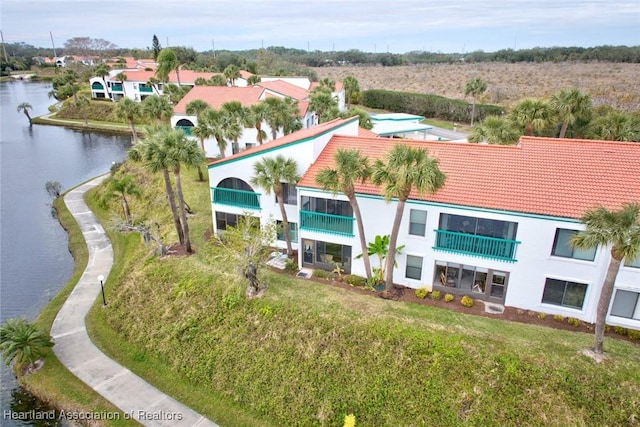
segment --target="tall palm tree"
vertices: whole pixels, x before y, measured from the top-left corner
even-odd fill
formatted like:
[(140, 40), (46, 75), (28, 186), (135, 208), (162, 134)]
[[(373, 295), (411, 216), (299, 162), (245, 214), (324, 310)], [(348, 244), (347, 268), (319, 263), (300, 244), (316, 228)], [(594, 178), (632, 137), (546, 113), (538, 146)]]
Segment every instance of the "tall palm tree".
[[(106, 78), (109, 74), (109, 66), (103, 63), (100, 63), (94, 70), (94, 75), (98, 76), (98, 77), (102, 78), (104, 85), (105, 90), (106, 92), (107, 85)], [(111, 93), (107, 91), (106, 93), (109, 98), (111, 98)]]
[(530, 98), (525, 98), (517, 103), (509, 114), (510, 121), (516, 126), (524, 130), (524, 134), (530, 136), (545, 130), (551, 123), (551, 111), (548, 103), (542, 100)]
[(30, 103), (26, 102), (21, 102), (17, 107), (17, 112), (23, 112), (27, 118), (31, 127), (32, 123), (32, 119), (28, 111), (33, 109), (33, 108)]
[(367, 247), (367, 242), (361, 213), (355, 192), (355, 185), (359, 182), (363, 183), (369, 179), (371, 175), (371, 168), (367, 157), (363, 156), (357, 149), (338, 149), (334, 156), (335, 168), (326, 167), (319, 172), (315, 179), (317, 183), (323, 187), (323, 189), (333, 192), (334, 196), (339, 190), (346, 196), (353, 210), (356, 220), (361, 246), (363, 262), (365, 267), (366, 277), (371, 279), (371, 267)]
[(282, 183), (286, 182), (291, 184), (295, 184), (299, 181), (300, 177), (297, 171), (298, 167), (296, 161), (291, 158), (286, 158), (281, 155), (274, 157), (264, 157), (259, 161), (254, 164), (254, 175), (251, 180), (251, 183), (260, 187), (264, 190), (267, 195), (274, 193), (276, 197), (281, 213), (284, 234), (287, 246), (287, 254), (291, 255), (293, 252), (288, 222), (282, 191)]
[(127, 81), (127, 75), (122, 72), (121, 72), (117, 74), (113, 77), (118, 81), (119, 81), (122, 86), (123, 94), (125, 98), (126, 96), (126, 91), (124, 82)]
[(605, 322), (617, 276), (621, 263), (625, 260), (632, 260), (640, 257), (640, 204), (635, 202), (624, 204), (618, 211), (610, 211), (602, 206), (588, 211), (582, 216), (581, 221), (585, 226), (585, 230), (576, 234), (569, 242), (575, 247), (584, 249), (602, 246), (610, 247), (610, 260), (606, 275), (603, 282), (598, 303), (596, 317), (594, 353), (603, 354), (603, 346)]
[(178, 238), (180, 244), (184, 244), (184, 235), (182, 226), (176, 203), (176, 198), (170, 178), (169, 168), (164, 149), (162, 145), (161, 136), (165, 129), (161, 126), (151, 126), (147, 128), (146, 137), (138, 144), (130, 148), (128, 152), (128, 156), (131, 160), (142, 163), (144, 167), (152, 173), (162, 172), (166, 192)]
[(340, 114), (340, 118), (341, 117), (345, 119), (356, 116), (360, 117), (359, 118), (359, 127), (362, 127), (364, 129), (370, 130), (374, 127), (370, 117), (369, 113), (361, 108), (353, 107), (348, 110)]
[(232, 64), (230, 64), (224, 69), (223, 73), (225, 77), (228, 81), (230, 86), (235, 86), (235, 81), (239, 78), (241, 77), (240, 70), (236, 65)]
[(32, 324), (23, 319), (7, 319), (2, 327), (0, 327), (0, 351), (5, 362), (8, 366), (14, 361), (20, 365), (26, 363), (31, 366), (43, 355), (47, 348), (53, 347), (53, 343), (49, 335), (38, 329)]
[(166, 96), (152, 95), (145, 98), (141, 105), (142, 105), (142, 113), (151, 119), (155, 119), (157, 124), (161, 124), (164, 122), (168, 122), (173, 113), (173, 107)]
[(559, 138), (564, 138), (569, 127), (575, 124), (578, 119), (586, 117), (590, 117), (592, 105), (590, 95), (581, 93), (579, 89), (575, 88), (565, 88), (553, 94), (550, 99), (550, 106), (554, 112), (562, 126), (559, 134)]
[(141, 111), (140, 104), (135, 102), (127, 97), (123, 97), (116, 105), (114, 111), (114, 115), (120, 120), (122, 120), (128, 123), (131, 129), (132, 133), (132, 139), (134, 144), (138, 141), (137, 137), (137, 133), (135, 127), (135, 121), (141, 117)]
[(266, 122), (271, 129), (272, 140), (275, 140), (277, 137), (277, 133), (280, 127), (282, 127), (284, 122), (283, 117), (286, 113), (287, 108), (285, 104), (283, 99), (275, 97), (269, 97), (262, 101), (266, 106), (267, 114)]
[(191, 115), (195, 115), (199, 119), (202, 113), (206, 110), (210, 108), (208, 103), (200, 99), (195, 99), (186, 104), (185, 110), (186, 114)]
[(221, 110), (208, 109), (203, 112), (199, 120), (199, 125), (206, 126), (210, 131), (212, 135), (215, 139), (220, 153), (220, 157), (224, 159), (226, 150), (228, 146), (227, 138), (233, 139), (240, 131), (238, 124), (234, 121), (232, 121), (228, 114)]
[(250, 76), (247, 79), (247, 85), (250, 86), (256, 85), (256, 84), (261, 82), (261, 77), (255, 74)]
[(475, 124), (474, 123), (476, 106), (476, 101), (478, 97), (484, 93), (487, 89), (487, 84), (481, 78), (477, 77), (466, 82), (465, 91), (465, 96), (471, 95), (473, 100), (472, 106), (471, 117), (471, 125)]
[(250, 111), (252, 116), (252, 121), (254, 122), (254, 126), (257, 132), (256, 140), (260, 146), (267, 138), (266, 132), (262, 128), (262, 123), (267, 120), (268, 114), (268, 108), (265, 103), (261, 102), (262, 103), (255, 104), (250, 107)]
[(349, 75), (344, 78), (343, 82), (343, 86), (345, 91), (347, 106), (346, 105), (347, 110), (351, 110), (351, 103), (354, 97), (354, 95), (360, 92), (359, 83), (357, 79), (353, 75)]
[(160, 95), (158, 87), (158, 84), (162, 82), (161, 81), (155, 77), (150, 77), (146, 83), (146, 85), (151, 86), (153, 91), (158, 95)]
[(318, 118), (318, 122), (322, 123), (323, 119), (332, 108), (337, 106), (337, 101), (333, 97), (330, 92), (327, 88), (322, 86), (317, 86), (311, 93), (309, 97), (309, 110), (314, 111)]
[(89, 111), (89, 107), (91, 104), (90, 100), (87, 96), (81, 95), (80, 94), (75, 102), (75, 107), (81, 110), (83, 118), (84, 118), (84, 125), (87, 126), (88, 124)]
[(238, 153), (240, 148), (237, 140), (242, 136), (245, 127), (253, 127), (254, 125), (249, 108), (242, 106), (241, 102), (237, 101), (227, 101), (221, 107), (221, 111), (225, 113), (229, 118), (230, 122), (236, 124), (231, 128), (227, 130), (227, 137), (231, 138), (233, 141), (234, 152)]
[(475, 124), (472, 129), (468, 138), (469, 142), (483, 142), (491, 144), (508, 145), (513, 145), (517, 143), (521, 133), (514, 129), (510, 122), (501, 117), (495, 116), (488, 116), (481, 122)]
[(404, 144), (396, 144), (388, 154), (385, 162), (379, 159), (373, 164), (372, 183), (382, 186), (382, 194), (387, 203), (397, 197), (396, 212), (389, 241), (389, 253), (387, 259), (385, 283), (385, 295), (389, 294), (393, 285), (393, 275), (398, 235), (406, 201), (409, 197), (412, 190), (417, 190), (419, 194), (428, 193), (434, 193), (444, 185), (446, 176), (438, 167), (438, 160), (429, 156), (427, 150), (420, 148), (414, 148)]
[(168, 48), (164, 48), (159, 52), (157, 59), (158, 66), (156, 70), (156, 77), (166, 84), (169, 80), (169, 76), (172, 71), (176, 72), (178, 86), (181, 86), (179, 71), (180, 64), (176, 54), (173, 50)]
[(109, 183), (107, 191), (105, 194), (105, 198), (110, 199), (115, 198), (119, 198), (121, 202), (126, 224), (131, 224), (131, 218), (130, 209), (127, 196), (133, 196), (140, 199), (142, 193), (140, 187), (136, 185), (131, 176), (125, 176), (120, 179), (111, 179)]

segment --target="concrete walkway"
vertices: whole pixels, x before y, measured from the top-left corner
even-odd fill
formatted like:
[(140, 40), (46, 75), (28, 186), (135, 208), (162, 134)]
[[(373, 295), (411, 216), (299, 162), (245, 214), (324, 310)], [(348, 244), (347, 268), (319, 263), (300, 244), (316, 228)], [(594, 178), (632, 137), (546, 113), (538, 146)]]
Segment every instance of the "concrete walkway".
[(98, 185), (106, 176), (102, 176), (84, 184), (69, 192), (64, 198), (66, 205), (78, 223), (88, 246), (89, 256), (88, 264), (83, 274), (56, 317), (52, 326), (51, 334), (55, 344), (54, 351), (60, 361), (75, 375), (124, 412), (125, 416), (129, 416), (146, 426), (179, 426), (218, 427), (214, 423), (163, 393), (105, 355), (92, 343), (87, 333), (84, 318), (102, 290), (97, 276), (108, 276), (113, 262), (113, 252), (111, 244), (104, 230), (83, 200), (83, 194), (88, 190)]

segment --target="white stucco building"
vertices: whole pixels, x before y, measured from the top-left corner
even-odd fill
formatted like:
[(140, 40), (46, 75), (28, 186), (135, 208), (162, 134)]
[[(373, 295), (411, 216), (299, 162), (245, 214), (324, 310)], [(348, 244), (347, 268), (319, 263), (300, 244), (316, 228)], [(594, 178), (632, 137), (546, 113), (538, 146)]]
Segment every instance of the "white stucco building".
[[(254, 163), (261, 158), (280, 154), (296, 159), (302, 179), (296, 184), (285, 184), (286, 206), (294, 248), (298, 250), (298, 266), (332, 270), (338, 262), (347, 273), (365, 275), (362, 260), (355, 258), (361, 251), (353, 215), (345, 197), (324, 191), (315, 182), (315, 176), (324, 167), (333, 165), (333, 156), (338, 148), (356, 148), (371, 159), (382, 158), (397, 143), (426, 148), (436, 158), (447, 177), (444, 187), (432, 195), (412, 194), (405, 207), (398, 244), (406, 246), (397, 258), (398, 266), (394, 271), (394, 282), (412, 288), (426, 288), (510, 306), (594, 322), (600, 288), (610, 260), (609, 247), (585, 251), (570, 248), (567, 239), (583, 228), (578, 219), (585, 211), (599, 205), (615, 210), (625, 203), (640, 200), (640, 144), (601, 141), (522, 137), (518, 146), (503, 146), (379, 138), (359, 128), (357, 118), (323, 123), (209, 164), (214, 231), (219, 232), (236, 223), (239, 215), (255, 215), (263, 222), (282, 219), (275, 198), (250, 184)], [(628, 260), (620, 268), (607, 323), (640, 330), (640, 260)], [(356, 190), (368, 243), (376, 236), (390, 234), (397, 202), (386, 203), (375, 185), (366, 183), (357, 186)], [(285, 242), (280, 240), (279, 247), (285, 248)], [(372, 267), (379, 261), (373, 256)]]

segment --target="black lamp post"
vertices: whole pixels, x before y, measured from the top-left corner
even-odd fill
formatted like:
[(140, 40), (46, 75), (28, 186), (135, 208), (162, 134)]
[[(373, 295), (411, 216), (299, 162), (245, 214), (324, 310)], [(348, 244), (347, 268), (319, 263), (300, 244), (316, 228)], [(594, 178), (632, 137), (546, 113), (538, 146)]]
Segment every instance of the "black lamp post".
[(105, 297), (103, 282), (104, 282), (104, 276), (99, 274), (98, 279), (100, 282), (102, 294), (103, 302), (103, 306), (105, 306), (107, 305)]

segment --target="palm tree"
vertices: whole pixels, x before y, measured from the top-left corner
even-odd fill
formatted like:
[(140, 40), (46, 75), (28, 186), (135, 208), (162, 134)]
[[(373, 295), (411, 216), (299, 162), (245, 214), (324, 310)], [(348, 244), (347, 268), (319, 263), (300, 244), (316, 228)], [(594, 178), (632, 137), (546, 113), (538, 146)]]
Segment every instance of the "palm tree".
[(337, 101), (334, 99), (329, 90), (322, 86), (317, 86), (311, 93), (309, 99), (309, 110), (314, 111), (318, 118), (318, 122), (321, 123), (324, 117), (332, 108), (337, 106)]
[(389, 253), (387, 259), (385, 283), (385, 295), (389, 294), (393, 285), (393, 269), (395, 262), (397, 240), (405, 204), (411, 193), (415, 188), (420, 194), (427, 193), (434, 193), (444, 185), (446, 176), (438, 167), (438, 160), (429, 156), (427, 150), (420, 148), (415, 148), (402, 144), (396, 144), (388, 154), (386, 163), (379, 159), (373, 164), (372, 181), (375, 185), (382, 185), (382, 194), (387, 203), (396, 197), (398, 200), (389, 243)]
[(154, 77), (150, 77), (146, 83), (146, 85), (151, 86), (155, 93), (159, 95), (160, 93), (159, 94), (158, 84), (162, 82), (158, 79)]
[(84, 125), (87, 126), (88, 124), (89, 111), (89, 107), (91, 103), (89, 98), (83, 95), (80, 95), (75, 102), (75, 107), (81, 110), (82, 111), (82, 115), (84, 119)]
[(179, 73), (179, 67), (180, 65), (176, 54), (173, 50), (168, 48), (163, 48), (159, 53), (157, 59), (158, 66), (155, 74), (158, 79), (166, 84), (169, 80), (169, 76), (171, 72), (175, 70), (177, 76), (178, 86), (182, 86), (181, 85)]
[(127, 75), (122, 72), (121, 72), (117, 74), (113, 77), (118, 81), (119, 81), (122, 87), (123, 92), (123, 96), (126, 97), (126, 91), (124, 82), (127, 80)]
[(241, 102), (237, 101), (227, 101), (221, 107), (221, 111), (229, 117), (230, 123), (235, 124), (226, 130), (226, 136), (233, 140), (234, 153), (239, 152), (240, 148), (237, 140), (242, 136), (245, 127), (253, 127), (254, 123), (253, 123), (249, 108), (242, 106)]
[(488, 116), (481, 122), (474, 125), (468, 138), (469, 142), (475, 143), (482, 142), (491, 144), (508, 145), (513, 145), (517, 143), (520, 136), (520, 133), (512, 127), (511, 123), (502, 117), (494, 116)]
[(255, 104), (250, 107), (252, 118), (255, 128), (257, 132), (256, 140), (260, 146), (267, 138), (266, 132), (262, 128), (262, 123), (267, 120), (268, 114), (268, 108), (265, 103), (261, 102), (262, 103)]
[(611, 256), (607, 272), (603, 282), (598, 303), (596, 317), (594, 353), (603, 354), (603, 346), (605, 322), (617, 276), (621, 263), (625, 260), (632, 260), (640, 257), (640, 204), (636, 202), (625, 203), (618, 211), (610, 211), (602, 206), (588, 211), (582, 216), (581, 221), (585, 226), (585, 230), (576, 234), (570, 242), (574, 247), (585, 249), (601, 246), (610, 246), (610, 252)]
[(134, 145), (137, 141), (137, 134), (135, 128), (135, 120), (140, 118), (141, 114), (140, 105), (132, 100), (128, 98), (124, 97), (116, 105), (114, 111), (114, 115), (120, 120), (122, 120), (128, 123), (131, 129), (132, 133), (132, 138)]
[(531, 136), (548, 128), (551, 122), (551, 109), (546, 101), (530, 98), (525, 98), (517, 103), (509, 115), (510, 121), (516, 126), (523, 129), (525, 135)]
[(145, 98), (141, 105), (143, 114), (150, 118), (155, 118), (157, 124), (161, 124), (168, 121), (171, 117), (173, 113), (173, 106), (165, 96), (152, 95)]
[(152, 173), (162, 172), (165, 185), (165, 190), (174, 222), (174, 224), (180, 244), (184, 244), (184, 237), (183, 230), (175, 199), (175, 193), (170, 178), (169, 169), (164, 151), (160, 140), (161, 134), (165, 129), (161, 126), (151, 126), (147, 128), (146, 137), (138, 144), (130, 148), (128, 152), (128, 156), (131, 160), (142, 163), (144, 167)]
[(241, 77), (240, 70), (236, 65), (230, 64), (224, 69), (223, 73), (226, 78), (228, 81), (230, 86), (235, 86), (235, 81), (239, 78)]
[[(385, 270), (386, 258), (389, 252), (389, 235), (382, 236), (380, 235), (376, 235), (373, 241), (368, 243), (365, 251), (355, 257), (356, 259), (363, 258), (365, 253), (370, 257), (376, 255), (379, 260), (379, 269), (373, 268), (373, 277), (377, 283), (382, 283), (385, 278)], [(396, 248), (395, 253), (400, 254), (406, 245), (401, 245)], [(396, 267), (398, 263), (394, 263), (394, 267)]]
[(104, 194), (106, 199), (119, 198), (121, 202), (126, 223), (128, 225), (132, 224), (129, 204), (127, 198), (128, 195), (140, 198), (142, 193), (140, 187), (136, 185), (131, 176), (125, 176), (120, 179), (111, 179), (106, 193)]
[(591, 97), (587, 94), (582, 94), (579, 89), (575, 88), (561, 89), (550, 97), (550, 106), (559, 120), (562, 124), (561, 129), (559, 134), (559, 138), (564, 138), (569, 127), (575, 124), (578, 119), (591, 116)]
[(186, 114), (191, 115), (196, 115), (199, 120), (201, 113), (210, 108), (208, 103), (200, 99), (194, 99), (187, 104), (185, 110)]
[(370, 115), (365, 110), (356, 107), (352, 107), (347, 111), (340, 114), (340, 118), (341, 117), (345, 119), (356, 116), (360, 117), (359, 118), (359, 127), (362, 127), (363, 129), (372, 130), (373, 126)]
[(343, 85), (345, 92), (347, 104), (347, 110), (351, 110), (351, 104), (352, 100), (356, 94), (360, 92), (359, 83), (357, 79), (354, 76), (350, 75), (345, 77), (343, 81)]
[(369, 280), (371, 277), (371, 267), (367, 248), (367, 244), (362, 217), (355, 192), (355, 185), (359, 182), (363, 183), (369, 179), (371, 175), (371, 168), (367, 157), (363, 156), (357, 149), (340, 149), (340, 147), (334, 155), (335, 169), (327, 167), (321, 170), (318, 174), (315, 179), (318, 184), (322, 186), (324, 190), (331, 191), (335, 195), (339, 190), (346, 196), (353, 210), (356, 220), (361, 246), (366, 275)]
[(589, 127), (591, 137), (597, 139), (615, 141), (627, 141), (640, 142), (640, 117), (635, 117), (628, 113), (617, 111), (612, 111), (601, 117), (599, 117), (591, 122)]
[(21, 102), (17, 107), (17, 112), (23, 112), (27, 118), (31, 127), (32, 124), (32, 119), (28, 111), (33, 109), (33, 107), (27, 102)]
[(30, 367), (41, 357), (43, 356), (46, 349), (52, 347), (53, 343), (49, 335), (38, 329), (32, 324), (23, 319), (7, 319), (2, 327), (0, 327), (0, 349), (3, 359), (8, 366), (14, 361), (20, 365), (27, 363)]
[(261, 82), (261, 77), (257, 75), (253, 74), (255, 75), (252, 75), (247, 78), (247, 85), (249, 86), (253, 86)]
[(476, 104), (476, 99), (481, 95), (487, 90), (487, 85), (481, 78), (477, 77), (466, 82), (465, 91), (465, 96), (471, 94), (473, 99), (471, 117), (471, 125), (474, 124)]
[[(97, 76), (102, 78), (104, 85), (105, 91), (107, 87), (106, 77), (109, 75), (109, 66), (103, 63), (100, 63), (94, 70), (94, 74)], [(110, 99), (111, 95), (108, 91), (107, 91), (107, 95)]]
[(224, 159), (226, 150), (228, 146), (227, 138), (233, 139), (240, 131), (238, 124), (234, 121), (232, 121), (228, 114), (220, 110), (208, 109), (201, 114), (199, 121), (199, 126), (205, 126), (209, 129), (211, 134), (215, 138), (220, 153), (220, 157)]
[(250, 182), (260, 187), (264, 190), (267, 195), (274, 193), (276, 197), (281, 213), (284, 234), (287, 246), (287, 254), (291, 256), (293, 252), (288, 222), (282, 191), (282, 183), (287, 182), (291, 184), (295, 184), (299, 181), (300, 177), (297, 171), (298, 167), (296, 161), (291, 158), (286, 158), (281, 155), (274, 157), (264, 157), (259, 161), (254, 164), (254, 175)]

